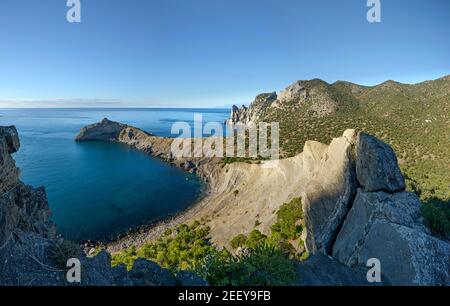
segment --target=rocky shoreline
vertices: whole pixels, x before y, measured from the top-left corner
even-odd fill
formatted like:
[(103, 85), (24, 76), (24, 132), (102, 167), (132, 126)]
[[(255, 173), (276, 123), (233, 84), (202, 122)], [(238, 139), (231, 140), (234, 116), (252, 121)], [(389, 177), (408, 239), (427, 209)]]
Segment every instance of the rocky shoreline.
[(193, 205), (185, 210), (180, 212), (173, 216), (169, 216), (160, 220), (153, 224), (142, 226), (120, 236), (116, 239), (103, 243), (95, 243), (87, 248), (89, 249), (93, 246), (106, 245), (106, 250), (113, 254), (131, 246), (139, 247), (146, 243), (155, 239), (161, 235), (166, 229), (177, 225), (183, 223), (191, 221), (198, 211), (202, 209), (202, 203), (214, 192), (210, 182), (214, 179), (213, 173), (219, 171), (221, 158), (174, 158), (170, 152), (173, 138), (163, 137), (159, 137), (134, 127), (104, 118), (102, 121), (87, 126), (81, 129), (80, 133), (75, 137), (75, 141), (79, 142), (88, 141), (102, 141), (123, 143), (153, 157), (159, 158), (168, 163), (189, 172), (197, 174), (203, 180), (204, 188), (201, 195)]

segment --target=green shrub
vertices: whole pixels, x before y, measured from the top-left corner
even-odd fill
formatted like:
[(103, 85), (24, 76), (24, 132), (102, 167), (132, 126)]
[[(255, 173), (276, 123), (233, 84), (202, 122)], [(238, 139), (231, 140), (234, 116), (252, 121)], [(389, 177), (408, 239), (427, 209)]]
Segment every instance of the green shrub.
[(262, 244), (265, 244), (267, 240), (267, 236), (263, 234), (258, 230), (255, 229), (249, 234), (246, 241), (245, 246), (251, 249), (255, 249), (256, 248)]
[(206, 260), (194, 271), (199, 275), (209, 282), (212, 285), (225, 286), (229, 285), (234, 286), (273, 286), (292, 285), (296, 277), (296, 272), (295, 263), (287, 258), (283, 253), (272, 246), (265, 244), (261, 244), (251, 250), (249, 254), (239, 257), (234, 256), (217, 252), (204, 259)]
[(427, 224), (434, 235), (440, 236), (445, 238), (450, 235), (450, 202), (441, 201), (436, 199), (430, 199), (430, 200), (422, 204), (421, 208), (422, 214)]
[[(136, 258), (145, 258), (156, 262), (162, 266), (173, 271), (191, 269), (209, 254), (216, 250), (209, 242), (207, 238), (210, 228), (200, 225), (200, 222), (195, 222), (190, 225), (182, 224), (178, 226), (173, 230), (169, 231), (155, 242), (146, 244), (138, 249), (132, 247), (112, 256), (112, 265), (114, 266), (122, 263), (126, 264), (127, 268), (131, 269)], [(167, 235), (171, 235), (175, 233), (174, 237)]]
[(302, 203), (300, 198), (295, 198), (288, 203), (283, 204), (280, 208), (277, 213), (277, 221), (273, 224), (271, 228), (272, 232), (276, 232), (280, 234), (283, 238), (288, 239), (297, 239), (303, 230), (302, 225), (298, 225), (299, 221), (303, 219)]
[(247, 238), (244, 234), (239, 234), (230, 241), (230, 246), (234, 249), (238, 249), (236, 248), (241, 247), (245, 246), (245, 245)]
[[(242, 234), (235, 237), (229, 242), (233, 250), (240, 246), (254, 249), (262, 245), (270, 245), (288, 256), (302, 260), (308, 257), (305, 253), (303, 240), (299, 239), (303, 229), (303, 217), (301, 199), (299, 198), (295, 198), (289, 202), (282, 205), (276, 214), (277, 214), (277, 220), (271, 227), (271, 235), (268, 237), (256, 229), (251, 232), (248, 237)], [(299, 247), (297, 249), (293, 244), (298, 243)]]

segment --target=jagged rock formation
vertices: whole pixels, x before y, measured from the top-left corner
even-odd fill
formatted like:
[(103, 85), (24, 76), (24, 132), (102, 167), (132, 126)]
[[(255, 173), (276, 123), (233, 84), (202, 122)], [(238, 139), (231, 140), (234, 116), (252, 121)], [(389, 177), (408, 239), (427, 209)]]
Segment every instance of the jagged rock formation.
[(382, 279), (382, 283), (367, 283), (367, 268), (360, 266), (348, 267), (340, 263), (332, 258), (323, 254), (317, 254), (304, 261), (299, 263), (297, 268), (298, 274), (297, 284), (301, 286), (357, 286), (380, 285), (391, 285), (387, 279)]
[(245, 124), (256, 123), (267, 108), (271, 106), (273, 102), (277, 100), (277, 95), (274, 91), (273, 93), (267, 93), (258, 95), (252, 103), (250, 107), (248, 108), (244, 105), (240, 108), (234, 105), (233, 106), (231, 111), (230, 118), (227, 122), (229, 124), (237, 123), (239, 122)]
[(422, 223), (420, 211), (420, 204), (416, 196), (407, 192), (397, 192), (392, 194), (380, 191), (376, 192), (367, 192), (362, 188), (358, 190), (357, 196), (333, 248), (333, 257), (349, 266), (364, 265), (369, 258), (378, 258), (381, 263), (382, 272), (393, 284), (448, 285), (449, 281), (450, 244), (431, 236)]
[(332, 113), (338, 108), (339, 104), (333, 99), (332, 94), (327, 88), (328, 84), (318, 78), (310, 81), (297, 81), (292, 84), (277, 94), (276, 92), (260, 94), (254, 100), (249, 107), (243, 106), (239, 108), (233, 104), (230, 117), (227, 121), (228, 124), (242, 123), (247, 125), (251, 123), (257, 123), (268, 114), (275, 109), (279, 109), (285, 106), (293, 110), (302, 108), (302, 111), (316, 117), (322, 117)]
[(391, 148), (375, 138), (363, 133), (356, 134), (352, 131), (346, 131), (343, 137), (333, 140), (327, 150), (318, 152), (323, 154), (302, 197), (306, 223), (306, 247), (312, 253), (325, 253), (331, 255), (340, 262), (351, 267), (365, 265), (368, 259), (375, 258), (381, 260), (383, 276), (391, 283), (397, 285), (417, 284), (426, 285), (448, 285), (450, 281), (450, 244), (431, 236), (429, 230), (423, 225), (420, 210), (420, 202), (416, 195), (404, 191), (404, 180), (398, 167), (396, 157)]
[(356, 172), (359, 184), (367, 191), (376, 191), (397, 192), (405, 189), (405, 182), (397, 163), (397, 159), (394, 152), (391, 147), (386, 144), (367, 134), (361, 133), (358, 136), (355, 148), (356, 164)]
[[(58, 259), (65, 262), (64, 253), (59, 254), (59, 258), (55, 258), (54, 249), (63, 239), (56, 236), (56, 229), (54, 224), (49, 221), (50, 212), (44, 188), (33, 188), (22, 183), (19, 179), (19, 170), (16, 166), (11, 154), (17, 151), (20, 146), (18, 134), (15, 127), (0, 127), (0, 285), (70, 285), (66, 280), (66, 271), (57, 264)], [(189, 273), (182, 273), (176, 276), (152, 262), (141, 260), (131, 271), (127, 271), (124, 266), (111, 267), (111, 259), (109, 254), (103, 251), (94, 258), (87, 258), (79, 247), (71, 257), (77, 257), (81, 262), (81, 285), (198, 285), (206, 283), (196, 276)], [(109, 132), (103, 135), (113, 135)]]

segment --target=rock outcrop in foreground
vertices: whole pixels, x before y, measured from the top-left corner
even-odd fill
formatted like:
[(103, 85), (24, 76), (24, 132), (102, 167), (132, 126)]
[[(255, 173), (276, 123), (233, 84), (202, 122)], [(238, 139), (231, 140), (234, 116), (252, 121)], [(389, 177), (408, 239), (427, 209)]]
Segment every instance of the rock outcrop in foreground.
[[(44, 188), (33, 188), (22, 183), (19, 179), (19, 170), (16, 166), (11, 154), (17, 151), (20, 146), (18, 134), (15, 127), (0, 127), (0, 285), (68, 285), (65, 268), (57, 263), (61, 260), (66, 261), (67, 254), (63, 251), (59, 253), (54, 251), (62, 249), (63, 239), (56, 236), (55, 225), (49, 221), (50, 212)], [(205, 285), (204, 281), (189, 273), (181, 273), (176, 276), (152, 262), (144, 260), (137, 261), (132, 270), (128, 272), (124, 266), (111, 267), (111, 257), (105, 250), (93, 258), (86, 257), (80, 248), (73, 244), (66, 244), (73, 246), (71, 257), (79, 258), (81, 265), (81, 285)]]
[(388, 145), (369, 135), (348, 130), (343, 137), (335, 139), (323, 153), (311, 151), (311, 146), (306, 146), (304, 154), (322, 154), (320, 161), (314, 166), (313, 175), (302, 196), (304, 213), (306, 218), (306, 235), (305, 240), (307, 248), (311, 253), (326, 253), (345, 265), (352, 267), (365, 265), (370, 258), (380, 259), (382, 275), (393, 285), (450, 285), (450, 244), (432, 236), (422, 221), (419, 200), (415, 194), (404, 191), (405, 183), (398, 166), (396, 157), (393, 151)]

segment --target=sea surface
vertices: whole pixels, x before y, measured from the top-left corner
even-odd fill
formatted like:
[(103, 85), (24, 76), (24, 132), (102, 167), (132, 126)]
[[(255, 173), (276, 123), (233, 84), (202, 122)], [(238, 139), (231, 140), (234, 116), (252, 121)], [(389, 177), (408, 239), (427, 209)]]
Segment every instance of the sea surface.
[(119, 144), (97, 142), (75, 143), (74, 138), (83, 126), (99, 121), (105, 117), (109, 119), (135, 126), (159, 136), (179, 136), (171, 134), (172, 123), (179, 121), (187, 122), (193, 126), (194, 114), (202, 114), (204, 123), (212, 121), (221, 123), (229, 116), (229, 109), (146, 109), (0, 109), (0, 125), (15, 125), (19, 131), (21, 147), (14, 157), (21, 170), (21, 180), (33, 186), (45, 186), (51, 210), (53, 214), (52, 219), (57, 225), (58, 231), (68, 238), (76, 241), (97, 240), (107, 240), (136, 227), (152, 223), (182, 211), (197, 201), (202, 192), (203, 185), (197, 176), (185, 172), (168, 164), (123, 145)]

